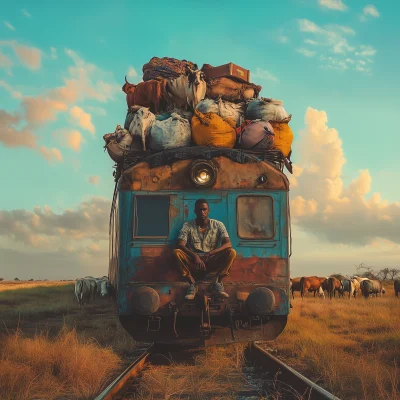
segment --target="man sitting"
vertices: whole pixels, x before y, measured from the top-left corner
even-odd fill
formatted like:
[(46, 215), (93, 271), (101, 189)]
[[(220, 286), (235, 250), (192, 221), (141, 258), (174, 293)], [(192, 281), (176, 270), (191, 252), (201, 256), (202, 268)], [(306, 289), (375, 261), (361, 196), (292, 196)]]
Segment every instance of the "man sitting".
[(185, 299), (190, 300), (194, 299), (197, 290), (195, 278), (203, 277), (207, 274), (211, 274), (216, 275), (212, 290), (221, 297), (230, 297), (225, 291), (221, 279), (228, 274), (236, 255), (235, 251), (232, 247), (227, 230), (222, 222), (208, 218), (210, 210), (207, 200), (203, 199), (198, 199), (195, 204), (195, 212), (197, 219), (184, 223), (178, 238), (177, 247), (173, 252), (174, 257), (183, 276), (189, 280), (190, 284)]

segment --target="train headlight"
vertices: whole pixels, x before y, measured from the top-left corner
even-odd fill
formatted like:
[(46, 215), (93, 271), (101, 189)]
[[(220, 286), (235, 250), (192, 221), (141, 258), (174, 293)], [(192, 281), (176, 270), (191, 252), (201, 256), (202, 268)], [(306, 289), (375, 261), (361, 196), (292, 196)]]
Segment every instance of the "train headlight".
[(158, 293), (153, 288), (146, 286), (142, 286), (135, 291), (132, 296), (132, 307), (135, 312), (141, 315), (150, 315), (157, 311), (159, 307), (160, 299)]
[(251, 313), (257, 315), (266, 315), (273, 311), (275, 304), (275, 297), (273, 292), (269, 289), (265, 287), (258, 287), (250, 293), (247, 299), (246, 303)]
[(212, 162), (208, 160), (196, 160), (191, 164), (190, 171), (190, 176), (193, 183), (198, 187), (210, 187), (215, 183), (217, 174), (216, 169)]

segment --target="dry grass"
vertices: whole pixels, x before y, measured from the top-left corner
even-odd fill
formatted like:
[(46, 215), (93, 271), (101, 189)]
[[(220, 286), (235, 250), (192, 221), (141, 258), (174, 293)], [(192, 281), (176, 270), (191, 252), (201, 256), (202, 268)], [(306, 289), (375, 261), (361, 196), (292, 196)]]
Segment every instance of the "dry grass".
[(280, 357), (308, 377), (320, 383), (328, 390), (345, 399), (369, 399), (396, 400), (400, 399), (400, 317), (400, 301), (394, 297), (393, 290), (389, 290), (385, 297), (365, 299), (361, 298), (348, 300), (344, 299), (322, 300), (309, 297), (302, 300), (298, 297), (292, 302), (293, 306), (286, 329), (274, 343), (279, 352)]
[[(186, 398), (196, 400), (208, 398), (229, 399), (235, 398), (234, 393), (237, 392), (244, 382), (244, 377), (241, 371), (244, 359), (243, 356), (244, 345), (238, 344), (221, 347), (206, 348), (205, 351), (195, 357), (195, 365), (172, 364), (168, 366), (152, 367), (144, 372), (137, 393), (133, 399), (140, 400), (161, 399), (177, 398), (184, 394)], [(216, 393), (220, 394), (217, 397), (209, 397)]]
[(70, 284), (75, 282), (67, 281), (0, 281), (0, 292), (10, 290), (25, 289), (39, 287), (48, 287), (61, 286)]
[(110, 375), (120, 367), (120, 358), (113, 353), (111, 349), (103, 348), (93, 341), (85, 341), (79, 338), (75, 330), (63, 329), (55, 339), (51, 339), (42, 333), (32, 338), (24, 338), (20, 332), (0, 338), (0, 398), (4, 400), (40, 399), (49, 400), (60, 398), (81, 399), (92, 399), (102, 389)]

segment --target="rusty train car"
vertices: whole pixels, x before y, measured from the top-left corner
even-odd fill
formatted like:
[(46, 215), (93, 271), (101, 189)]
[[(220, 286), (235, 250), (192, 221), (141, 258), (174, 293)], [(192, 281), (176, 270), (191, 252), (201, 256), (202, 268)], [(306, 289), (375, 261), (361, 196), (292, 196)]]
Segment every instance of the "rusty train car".
[[(273, 339), (280, 335), (286, 324), (289, 311), (290, 247), (289, 181), (283, 171), (283, 162), (269, 161), (266, 157), (247, 153), (242, 150), (193, 147), (166, 151), (157, 154), (127, 155), (117, 171), (115, 191), (111, 218), (110, 265), (110, 280), (116, 288), (117, 313), (122, 326), (135, 340), (184, 346), (202, 346)], [(195, 201), (200, 198), (206, 198), (210, 207), (210, 218), (217, 219), (225, 224), (237, 255), (229, 275), (222, 281), (230, 298), (219, 298), (209, 291), (211, 281), (203, 280), (198, 283), (198, 291), (194, 300), (184, 300), (189, 283), (183, 280), (172, 258), (179, 231), (185, 221), (195, 219), (194, 209)]]

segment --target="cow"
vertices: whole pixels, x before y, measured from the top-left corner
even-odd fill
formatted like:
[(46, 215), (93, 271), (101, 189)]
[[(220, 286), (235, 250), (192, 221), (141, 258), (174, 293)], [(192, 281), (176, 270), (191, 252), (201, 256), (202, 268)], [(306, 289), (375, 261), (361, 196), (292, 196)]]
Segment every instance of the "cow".
[(110, 284), (109, 280), (107, 276), (102, 276), (104, 277), (96, 278), (95, 277), (96, 282), (96, 286), (97, 296), (99, 297), (108, 298), (110, 294)]
[(336, 292), (338, 292), (338, 296), (343, 287), (341, 281), (334, 277), (329, 277), (328, 282), (328, 290), (329, 298), (332, 299), (332, 297), (336, 297)]
[(291, 287), (290, 288), (292, 296), (293, 300), (294, 298), (294, 293), (295, 291), (299, 291), (300, 293), (300, 282), (301, 278), (299, 277), (291, 279), (290, 278), (291, 283)]
[(354, 298), (356, 298), (358, 292), (359, 294), (360, 290), (360, 282), (356, 279), (352, 278), (354, 279), (351, 279), (351, 281), (353, 285), (354, 290), (353, 293)]
[(361, 290), (362, 295), (366, 298), (367, 298), (371, 295), (375, 294), (377, 298), (379, 293), (382, 298), (382, 293), (384, 289), (383, 290), (382, 284), (379, 280), (375, 280), (365, 279), (367, 280), (363, 280), (360, 284)]
[(168, 80), (166, 84), (166, 91), (169, 102), (171, 104), (179, 109), (187, 110), (189, 105), (193, 110), (201, 100), (205, 98), (207, 88), (207, 84), (205, 80), (205, 73), (199, 70), (193, 70), (188, 67), (187, 66), (186, 75), (182, 75), (175, 79)]
[[(321, 298), (325, 299), (325, 296), (324, 291), (322, 287), (322, 285), (321, 285), (318, 290), (318, 296)], [(314, 294), (315, 296), (315, 291)]]
[(141, 82), (136, 85), (128, 82), (125, 75), (125, 83), (122, 87), (122, 91), (126, 93), (126, 98), (128, 109), (135, 105), (150, 108), (151, 112), (158, 114), (161, 110), (165, 110), (166, 106), (166, 85), (167, 81), (166, 79), (158, 80), (150, 80), (145, 82)]
[(318, 291), (321, 285), (326, 279), (327, 278), (323, 277), (312, 276), (310, 277), (302, 277), (300, 280), (300, 291), (302, 299), (304, 297), (304, 293), (308, 291), (310, 292), (314, 291), (314, 296), (316, 291)]
[(84, 306), (85, 300), (89, 305), (90, 300), (94, 301), (96, 296), (96, 282), (94, 278), (78, 278), (75, 283), (75, 295), (78, 302), (80, 308)]
[(394, 292), (396, 297), (399, 298), (400, 288), (400, 279), (396, 279), (395, 281), (394, 279)]
[(344, 296), (344, 292), (348, 292), (348, 298), (350, 299), (353, 294), (354, 297), (354, 293), (355, 289), (353, 281), (350, 279), (345, 279), (341, 281), (342, 285), (341, 295)]

